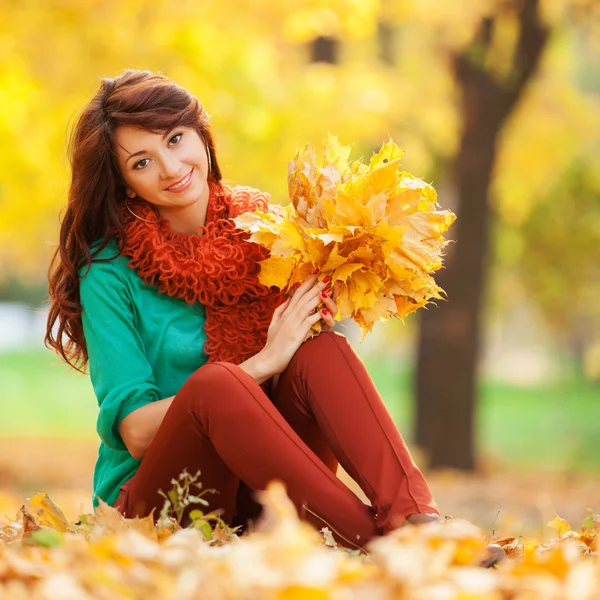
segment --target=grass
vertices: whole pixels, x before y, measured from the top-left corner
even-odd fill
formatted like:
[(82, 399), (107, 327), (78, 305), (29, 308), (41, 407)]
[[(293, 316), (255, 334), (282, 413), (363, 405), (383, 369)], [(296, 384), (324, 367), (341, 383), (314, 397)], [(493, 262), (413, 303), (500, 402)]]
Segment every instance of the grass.
[[(521, 388), (494, 382), (481, 382), (477, 417), (477, 436), (479, 453), (486, 458), (517, 466), (569, 469), (576, 468), (600, 470), (600, 406), (598, 388), (583, 382), (576, 382), (545, 388)], [(95, 422), (97, 415), (97, 403), (88, 377), (67, 368), (49, 351), (42, 349), (0, 353), (0, 436), (35, 437), (95, 438)], [(401, 431), (410, 441), (413, 415), (411, 384), (408, 369), (373, 360), (367, 362), (367, 367)]]
[(95, 422), (97, 414), (97, 404), (89, 378), (69, 368), (48, 350), (13, 351), (0, 354), (0, 436), (61, 437), (95, 437)]

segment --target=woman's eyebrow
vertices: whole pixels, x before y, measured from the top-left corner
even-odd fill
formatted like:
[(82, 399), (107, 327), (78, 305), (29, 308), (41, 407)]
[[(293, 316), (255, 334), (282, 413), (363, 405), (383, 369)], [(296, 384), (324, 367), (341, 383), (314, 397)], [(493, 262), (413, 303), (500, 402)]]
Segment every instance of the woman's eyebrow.
[[(127, 163), (131, 158), (144, 154), (148, 154), (148, 150), (140, 150), (140, 151), (130, 154), (126, 160)], [(161, 136), (163, 140), (167, 138), (176, 128), (173, 128), (168, 130)], [(124, 147), (119, 144), (120, 147), (127, 152), (127, 151)]]
[[(134, 156), (138, 156), (141, 154), (148, 154), (148, 150), (140, 150), (139, 152), (135, 152), (131, 154), (127, 157), (126, 163), (131, 157), (132, 159)], [(162, 138), (163, 140), (167, 138), (171, 133), (173, 131), (178, 128), (174, 127), (175, 128), (167, 130), (164, 134), (163, 132)], [(127, 152), (123, 146), (120, 147)]]
[(130, 160), (132, 158), (139, 155), (146, 154), (149, 152), (145, 150), (141, 150), (139, 151), (134, 153), (129, 155), (129, 156), (126, 160), (126, 162)]

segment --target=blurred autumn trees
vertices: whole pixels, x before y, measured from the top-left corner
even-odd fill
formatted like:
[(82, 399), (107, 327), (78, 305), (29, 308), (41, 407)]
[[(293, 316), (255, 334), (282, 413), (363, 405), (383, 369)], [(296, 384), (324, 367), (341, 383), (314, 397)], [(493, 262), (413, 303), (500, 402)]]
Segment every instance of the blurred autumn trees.
[(442, 205), (458, 213), (441, 283), (450, 300), (422, 315), (418, 373), (419, 419), (417, 438), (430, 452), (434, 464), (473, 465), (473, 417), (477, 360), (485, 317), (508, 314), (524, 303), (533, 305), (556, 335), (557, 346), (568, 349), (589, 374), (600, 376), (599, 246), (600, 208), (600, 4), (591, 0), (465, 0), (456, 3), (431, 0), (295, 0), (206, 1), (176, 0), (50, 0), (40, 3), (5, 0), (0, 8), (0, 289), (17, 276), (28, 285), (42, 285), (68, 186), (68, 166), (65, 154), (68, 124), (98, 87), (101, 76), (113, 76), (128, 68), (158, 69), (195, 93), (212, 116), (226, 179), (268, 190), (277, 202), (285, 202), (287, 163), (299, 145), (318, 143), (331, 131), (344, 143), (355, 142), (355, 156), (368, 156), (389, 134), (406, 150), (405, 169), (434, 183)]

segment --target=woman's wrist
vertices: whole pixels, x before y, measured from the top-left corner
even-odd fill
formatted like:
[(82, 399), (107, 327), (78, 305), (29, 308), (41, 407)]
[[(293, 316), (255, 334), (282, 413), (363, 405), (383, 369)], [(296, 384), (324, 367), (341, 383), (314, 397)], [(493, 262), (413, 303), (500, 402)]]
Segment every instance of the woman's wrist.
[(264, 349), (259, 352), (239, 365), (239, 367), (251, 376), (259, 385), (273, 376), (277, 374), (278, 371), (273, 367), (273, 363), (269, 356), (268, 352)]

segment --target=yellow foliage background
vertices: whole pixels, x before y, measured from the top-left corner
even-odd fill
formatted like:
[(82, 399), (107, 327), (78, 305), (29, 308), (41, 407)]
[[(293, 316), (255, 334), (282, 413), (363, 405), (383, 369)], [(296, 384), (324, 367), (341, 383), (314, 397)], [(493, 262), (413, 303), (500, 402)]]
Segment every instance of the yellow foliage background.
[[(163, 72), (196, 94), (212, 116), (225, 176), (231, 181), (255, 186), (270, 192), (278, 202), (287, 202), (286, 169), (298, 146), (322, 140), (328, 132), (338, 135), (343, 143), (355, 142), (356, 155), (369, 156), (390, 133), (406, 151), (404, 168), (418, 175), (436, 177), (435, 186), (443, 182), (443, 172), (436, 172), (437, 166), (455, 152), (459, 126), (449, 53), (469, 40), (480, 18), (497, 3), (472, 0), (448, 4), (424, 0), (385, 2), (377, 0), (322, 1), (176, 1), (57, 0), (45, 2), (3, 2), (0, 8), (0, 156), (0, 272), (41, 281), (57, 236), (57, 224), (68, 186), (68, 167), (65, 152), (68, 126), (97, 88), (101, 77), (118, 75), (126, 68), (145, 68)], [(591, 156), (599, 145), (600, 115), (595, 94), (583, 94), (577, 81), (580, 58), (591, 57), (598, 48), (598, 25), (570, 23), (573, 11), (579, 8), (597, 16), (593, 3), (546, 0), (542, 5), (549, 24), (561, 27), (544, 58), (540, 75), (503, 135), (495, 186), (496, 209), (509, 224), (517, 227), (529, 214), (533, 206), (575, 155)], [(509, 14), (499, 21), (493, 68), (501, 73), (508, 63), (516, 26)], [(338, 42), (338, 65), (311, 62), (311, 42), (318, 36), (333, 36)], [(393, 45), (394, 65), (381, 60), (381, 30), (387, 25), (397, 27)]]

